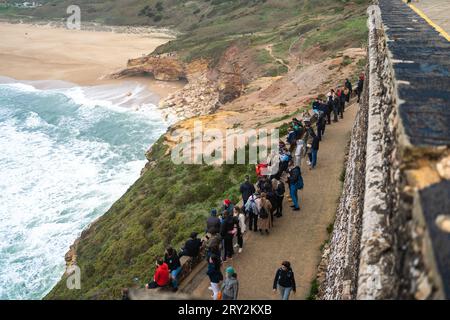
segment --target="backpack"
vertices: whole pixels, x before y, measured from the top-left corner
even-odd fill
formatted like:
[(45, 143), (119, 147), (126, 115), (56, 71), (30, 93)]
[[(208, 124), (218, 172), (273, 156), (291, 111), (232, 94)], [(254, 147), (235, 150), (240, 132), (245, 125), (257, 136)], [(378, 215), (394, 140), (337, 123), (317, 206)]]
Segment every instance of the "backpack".
[(278, 197), (284, 196), (285, 191), (285, 187), (283, 182), (279, 182), (276, 192)]
[(300, 190), (302, 190), (304, 186), (304, 182), (302, 177), (301, 174), (298, 177), (297, 184), (297, 188)]
[(268, 218), (269, 215), (267, 211), (264, 206), (261, 206), (261, 210), (260, 208), (259, 213), (260, 218), (264, 219)]

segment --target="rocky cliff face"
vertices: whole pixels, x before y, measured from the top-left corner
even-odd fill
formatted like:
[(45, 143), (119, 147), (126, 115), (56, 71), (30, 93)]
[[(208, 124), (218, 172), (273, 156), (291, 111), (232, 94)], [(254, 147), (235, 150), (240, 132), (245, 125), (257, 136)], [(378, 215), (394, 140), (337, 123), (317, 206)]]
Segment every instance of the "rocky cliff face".
[(172, 115), (180, 119), (184, 119), (203, 115), (212, 114), (224, 104), (232, 101), (237, 98), (242, 94), (244, 87), (244, 82), (241, 70), (240, 63), (236, 60), (240, 53), (238, 49), (232, 46), (225, 51), (219, 62), (216, 66), (212, 67), (208, 61), (200, 59), (189, 64), (185, 67), (188, 84), (181, 90), (173, 94), (159, 104), (166, 116)]
[(209, 61), (203, 59), (199, 59), (187, 64), (180, 61), (173, 55), (151, 55), (139, 58), (129, 60), (126, 69), (112, 75), (113, 78), (118, 78), (147, 75), (153, 75), (156, 80), (167, 81), (172, 81), (187, 80), (188, 84), (178, 91), (160, 102), (160, 106), (166, 118), (173, 117), (176, 119), (185, 119), (214, 113), (220, 106), (237, 98), (242, 94), (244, 88), (240, 65), (236, 60), (240, 53), (238, 49), (232, 46), (225, 51), (219, 62), (215, 67), (211, 67)]
[(170, 56), (153, 56), (151, 55), (143, 57), (129, 60), (126, 69), (112, 75), (113, 78), (120, 78), (129, 76), (146, 75), (153, 75), (156, 80), (167, 81), (178, 81), (186, 78), (186, 71), (185, 73), (184, 65), (175, 58)]

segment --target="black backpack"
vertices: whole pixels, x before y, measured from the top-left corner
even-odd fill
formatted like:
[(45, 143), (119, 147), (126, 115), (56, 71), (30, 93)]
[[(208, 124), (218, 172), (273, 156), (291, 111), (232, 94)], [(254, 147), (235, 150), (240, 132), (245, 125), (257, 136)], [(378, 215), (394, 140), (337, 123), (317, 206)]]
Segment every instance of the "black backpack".
[(261, 206), (261, 210), (260, 208), (259, 213), (260, 218), (264, 219), (268, 218), (269, 215), (267, 211), (264, 206)]

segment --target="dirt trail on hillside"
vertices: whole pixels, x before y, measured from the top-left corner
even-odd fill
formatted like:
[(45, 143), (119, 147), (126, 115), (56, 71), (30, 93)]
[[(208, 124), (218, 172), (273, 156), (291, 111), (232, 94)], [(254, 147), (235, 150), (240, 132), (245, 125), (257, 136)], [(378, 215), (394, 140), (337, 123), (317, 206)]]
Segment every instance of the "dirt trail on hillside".
[[(317, 169), (310, 171), (303, 160), (302, 169), (305, 185), (305, 189), (299, 192), (301, 207), (301, 212), (292, 212), (287, 197), (285, 197), (283, 217), (275, 220), (273, 228), (269, 236), (251, 232), (246, 235), (243, 253), (235, 255), (232, 261), (224, 264), (224, 268), (231, 265), (236, 269), (240, 283), (239, 300), (250, 299), (279, 299), (279, 295), (272, 292), (272, 285), (275, 273), (282, 260), (290, 260), (295, 274), (297, 285), (297, 295), (291, 295), (291, 299), (305, 299), (309, 292), (311, 282), (317, 274), (317, 267), (321, 257), (320, 247), (328, 237), (326, 228), (334, 220), (337, 202), (341, 192), (341, 183), (339, 179), (344, 163), (345, 149), (350, 136), (351, 128), (359, 105), (354, 104), (346, 108), (344, 119), (335, 124), (327, 126), (324, 139), (320, 144)], [(187, 287), (184, 291), (202, 299), (210, 299), (211, 293), (208, 289), (209, 280), (203, 269)]]
[(291, 67), (287, 64), (281, 59), (274, 56), (273, 51), (273, 46), (272, 44), (265, 46), (265, 50), (267, 50), (272, 59), (273, 59), (279, 63), (280, 64), (284, 66), (289, 70), (287, 71), (291, 71)]

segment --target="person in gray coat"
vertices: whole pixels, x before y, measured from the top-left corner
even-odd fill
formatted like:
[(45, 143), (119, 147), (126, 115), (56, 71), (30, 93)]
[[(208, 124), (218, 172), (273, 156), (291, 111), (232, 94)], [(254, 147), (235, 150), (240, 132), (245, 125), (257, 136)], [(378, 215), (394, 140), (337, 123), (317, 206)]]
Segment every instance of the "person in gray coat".
[(222, 286), (222, 300), (237, 300), (239, 288), (239, 283), (237, 279), (237, 275), (233, 267), (229, 266), (226, 270), (226, 278), (223, 283)]

